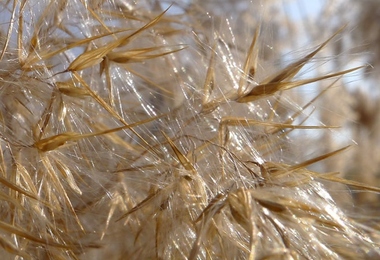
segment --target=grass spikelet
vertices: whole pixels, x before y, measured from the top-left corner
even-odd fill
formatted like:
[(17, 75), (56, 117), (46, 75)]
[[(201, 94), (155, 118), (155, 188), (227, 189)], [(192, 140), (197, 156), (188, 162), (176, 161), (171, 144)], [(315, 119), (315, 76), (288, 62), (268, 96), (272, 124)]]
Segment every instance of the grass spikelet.
[[(112, 56), (112, 50), (119, 47), (123, 46), (127, 44), (135, 37), (145, 30), (155, 25), (165, 13), (167, 9), (158, 16), (148, 23), (139, 29), (129, 35), (120, 38), (116, 40), (111, 42), (106, 45), (96, 49), (87, 51), (80, 55), (71, 63), (67, 69), (67, 71), (79, 71), (91, 66), (99, 64), (109, 53), (111, 56), (111, 60), (116, 58), (114, 53)], [(146, 50), (134, 51), (135, 55), (141, 53), (147, 52), (150, 49), (144, 49)], [(129, 56), (125, 52), (123, 56)], [(118, 56), (120, 60), (120, 54), (116, 56)]]
[(4, 259), (325, 259), (368, 259), (379, 254), (379, 226), (365, 223), (361, 214), (344, 205), (355, 205), (351, 195), (357, 192), (380, 194), (380, 187), (349, 179), (332, 170), (324, 174), (321, 162), (338, 157), (349, 151), (350, 141), (331, 150), (323, 138), (341, 131), (345, 126), (334, 120), (325, 120), (327, 105), (323, 102), (335, 92), (348, 77), (369, 66), (337, 68), (324, 72), (319, 65), (321, 60), (327, 64), (331, 57), (321, 58), (337, 38), (347, 33), (346, 26), (317, 41), (323, 43), (303, 55), (290, 53), (294, 62), (285, 62), (281, 54), (282, 32), (275, 31), (270, 24), (275, 16), (260, 7), (259, 1), (227, 1), (211, 7), (207, 1), (178, 1), (169, 5), (162, 1), (62, 0), (53, 1), (9, 0), (1, 2), (0, 48), (0, 251)]

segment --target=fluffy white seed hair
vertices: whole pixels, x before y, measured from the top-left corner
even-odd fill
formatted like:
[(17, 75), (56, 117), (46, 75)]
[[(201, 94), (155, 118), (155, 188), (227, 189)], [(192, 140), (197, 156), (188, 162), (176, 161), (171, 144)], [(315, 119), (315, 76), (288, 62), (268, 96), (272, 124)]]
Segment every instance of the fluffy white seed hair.
[[(335, 173), (318, 173), (306, 168), (346, 149), (323, 151), (315, 140), (319, 133), (331, 133), (335, 126), (325, 125), (318, 120), (308, 120), (318, 99), (328, 92), (334, 80), (359, 68), (302, 78), (297, 75), (326, 45), (338, 39), (344, 28), (322, 40), (319, 45), (281, 67), (274, 62), (280, 58), (281, 33), (276, 31), (276, 18), (257, 1), (191, 2), (92, 0), (20, 0), (1, 2), (0, 49), (0, 251), (3, 259), (346, 259), (369, 259), (378, 256), (379, 231), (336, 202), (328, 187), (344, 189), (346, 185), (359, 189), (379, 192), (377, 188), (342, 179)], [(326, 86), (311, 99), (300, 98), (293, 89), (327, 79)]]

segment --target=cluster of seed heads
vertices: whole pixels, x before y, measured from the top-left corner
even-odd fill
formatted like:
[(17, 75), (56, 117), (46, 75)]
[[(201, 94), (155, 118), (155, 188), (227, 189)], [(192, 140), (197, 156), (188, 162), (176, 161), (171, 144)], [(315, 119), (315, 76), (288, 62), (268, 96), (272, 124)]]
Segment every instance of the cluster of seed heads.
[[(230, 33), (209, 25), (215, 18), (195, 5), (175, 3), (164, 10), (159, 1), (65, 0), (50, 1), (10, 0), (0, 4), (9, 19), (1, 24), (0, 53), (0, 248), (4, 259), (327, 259), (363, 259), (376, 255), (379, 236), (377, 228), (362, 223), (360, 216), (350, 214), (338, 206), (325, 184), (334, 183), (366, 191), (380, 192), (379, 188), (340, 178), (336, 172), (321, 173), (310, 170), (309, 166), (345, 151), (348, 147), (305, 158), (314, 152), (312, 146), (304, 145), (302, 160), (292, 155), (304, 131), (330, 131), (338, 126), (308, 123), (309, 108), (334, 85), (334, 80), (363, 67), (358, 67), (309, 78), (299, 78), (298, 73), (327, 45), (345, 30), (344, 26), (307, 54), (281, 68), (267, 68), (269, 63), (264, 61), (261, 37), (266, 25), (257, 19), (248, 41), (238, 42), (232, 41), (236, 28), (226, 20)], [(324, 79), (331, 83), (312, 99), (298, 105), (292, 101), (293, 90)], [(178, 15), (172, 9), (181, 9)]]

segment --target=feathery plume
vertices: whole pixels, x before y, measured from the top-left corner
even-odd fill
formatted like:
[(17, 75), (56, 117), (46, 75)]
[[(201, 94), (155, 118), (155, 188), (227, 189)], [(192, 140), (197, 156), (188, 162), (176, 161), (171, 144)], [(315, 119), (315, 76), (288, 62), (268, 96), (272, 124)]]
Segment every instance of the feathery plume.
[[(378, 256), (379, 228), (363, 223), (361, 216), (350, 213), (335, 200), (328, 187), (332, 182), (342, 189), (347, 186), (366, 191), (379, 192), (380, 188), (341, 178), (336, 172), (319, 173), (307, 168), (327, 158), (339, 156), (348, 146), (318, 154), (312, 140), (305, 142), (303, 136), (312, 131), (331, 132), (339, 126), (312, 120), (312, 106), (331, 89), (335, 80), (364, 67), (356, 67), (305, 78), (299, 76), (306, 66), (327, 46), (345, 31), (344, 26), (306, 54), (285, 66), (275, 66), (270, 57), (275, 54), (266, 47), (268, 23), (264, 16), (258, 16), (224, 17), (223, 12), (233, 5), (236, 11), (258, 7), (257, 2), (224, 3), (211, 10), (207, 3), (144, 1), (135, 2), (106, 0), (10, 1), (1, 2), (2, 16), (8, 19), (1, 25), (0, 58), (0, 184), (1, 190), (0, 247), (6, 259), (332, 259), (363, 259)], [(317, 82), (328, 82), (328, 86), (310, 100), (298, 102), (296, 89)], [(238, 24), (248, 21), (245, 27)]]

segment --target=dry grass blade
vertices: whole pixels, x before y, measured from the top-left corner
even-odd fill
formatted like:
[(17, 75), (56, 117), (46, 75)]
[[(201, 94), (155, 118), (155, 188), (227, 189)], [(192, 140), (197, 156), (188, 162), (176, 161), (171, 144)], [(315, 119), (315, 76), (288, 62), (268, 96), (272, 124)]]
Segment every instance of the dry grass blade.
[(235, 192), (229, 194), (228, 199), (228, 203), (230, 210), (232, 216), (239, 225), (241, 226), (250, 234), (252, 233), (252, 229), (254, 224), (252, 219), (251, 218), (252, 210), (254, 210), (252, 207), (252, 202), (251, 198), (250, 191), (246, 189), (240, 189)]
[(152, 170), (156, 168), (158, 166), (155, 164), (148, 164), (141, 167), (136, 167), (124, 168), (113, 171), (112, 173), (129, 172), (137, 171)]
[(211, 218), (219, 212), (226, 204), (225, 202), (228, 196), (229, 189), (227, 191), (219, 193), (210, 201), (206, 207), (199, 216), (194, 222), (195, 223), (196, 223), (205, 218)]
[[(4, 151), (2, 145), (1, 145), (0, 146), (0, 173), (2, 177), (5, 177), (5, 174), (7, 171), (6, 161), (3, 159), (5, 158), (4, 155)], [(0, 121), (3, 121), (3, 117), (2, 120)], [(1, 143), (0, 141), (0, 145)]]
[[(338, 173), (335, 172), (326, 174), (322, 174), (309, 171), (304, 171), (302, 172), (313, 177), (322, 179), (334, 182), (340, 183), (364, 190), (376, 192), (380, 192), (380, 188), (354, 181), (341, 178), (336, 176)], [(276, 175), (288, 174), (288, 173), (301, 169), (303, 169), (308, 166), (315, 163), (320, 161), (331, 157), (349, 148), (351, 146), (347, 146), (340, 149), (314, 158), (292, 166), (286, 166), (286, 168), (282, 170), (282, 173), (277, 173)]]
[(273, 212), (284, 212), (287, 208), (292, 209), (301, 210), (307, 212), (320, 214), (321, 210), (312, 205), (287, 197), (280, 194), (271, 192), (255, 190), (251, 189), (250, 193), (257, 202), (262, 206), (268, 209)]
[(79, 134), (72, 132), (69, 132), (61, 134), (42, 139), (38, 141), (33, 144), (33, 147), (37, 148), (39, 151), (44, 152), (57, 149), (58, 148), (65, 144), (66, 144), (66, 142), (75, 140), (78, 138)]
[(309, 160), (303, 162), (299, 164), (294, 165), (289, 167), (289, 170), (295, 170), (299, 169), (304, 168), (315, 163), (326, 159), (336, 155), (346, 150), (352, 146), (347, 146), (345, 147), (344, 147), (335, 151), (328, 153), (322, 155)]
[(114, 89), (113, 82), (111, 78), (110, 71), (110, 62), (108, 58), (106, 56), (101, 63), (100, 66), (100, 75), (101, 75), (105, 74), (106, 80), (107, 89), (108, 89), (109, 102), (111, 106), (111, 107), (115, 107)]
[(255, 247), (257, 240), (255, 229), (256, 229), (256, 220), (253, 212), (256, 211), (255, 207), (253, 203), (251, 194), (249, 189), (240, 189), (235, 192), (229, 194), (228, 199), (228, 203), (231, 215), (236, 222), (248, 232), (249, 236), (249, 242), (250, 246), (249, 255), (248, 259), (251, 260), (255, 259), (256, 252)]
[(256, 28), (255, 33), (248, 51), (247, 54), (243, 69), (243, 74), (240, 78), (238, 92), (239, 96), (243, 94), (244, 93), (244, 89), (243, 88), (249, 80), (253, 79), (254, 76), (257, 68), (257, 64), (258, 52), (257, 43), (258, 37), (260, 33), (260, 26)]
[(165, 133), (161, 131), (161, 132), (164, 136), (173, 150), (176, 155), (176, 156), (184, 168), (194, 174), (196, 174), (196, 171), (194, 167), (190, 162), (188, 158), (183, 154), (180, 151), (174, 143)]
[(114, 221), (117, 222), (128, 216), (133, 213), (147, 206), (151, 203), (154, 203), (154, 200), (158, 199), (159, 203), (156, 204), (158, 205), (162, 205), (162, 202), (166, 200), (175, 187), (176, 183), (172, 183), (163, 188), (164, 189), (159, 189), (156, 191), (150, 194), (143, 200), (127, 212), (117, 219)]
[(65, 179), (69, 185), (77, 194), (82, 195), (82, 192), (78, 186), (76, 182), (76, 180), (68, 166), (65, 165), (65, 164), (58, 160), (55, 160), (55, 164), (58, 170), (62, 175)]
[(211, 94), (214, 88), (215, 80), (215, 73), (214, 69), (215, 63), (215, 54), (214, 47), (211, 51), (211, 54), (207, 70), (205, 81), (203, 87), (203, 92), (202, 103), (204, 107), (209, 100)]
[(32, 179), (30, 172), (28, 172), (24, 166), (19, 163), (16, 162), (15, 165), (16, 163), (17, 170), (20, 177), (20, 180), (22, 180), (28, 191), (29, 190), (30, 190), (32, 194), (38, 194), (38, 191)]
[(127, 37), (121, 40), (121, 42), (119, 46), (123, 46), (129, 43), (133, 38), (134, 37), (142, 32), (155, 25), (161, 20), (167, 11), (171, 8), (172, 4), (171, 3), (167, 9), (166, 9), (156, 17), (148, 23)]
[(289, 65), (278, 73), (277, 73), (273, 76), (272, 76), (261, 82), (261, 84), (265, 84), (276, 83), (281, 82), (285, 80), (289, 80), (293, 78), (303, 67), (312, 58), (320, 51), (337, 35), (342, 32), (345, 27), (346, 26), (343, 26), (328, 39), (324, 42), (315, 50), (307, 55), (303, 58)]
[(298, 87), (315, 82), (321, 81), (322, 80), (339, 76), (355, 71), (362, 68), (367, 66), (360, 66), (354, 68), (335, 73), (330, 74), (314, 78), (301, 80), (290, 82), (278, 82), (266, 84), (261, 84), (253, 88), (251, 92), (245, 96), (236, 100), (239, 102), (251, 102), (264, 97), (270, 96), (280, 91), (287, 90)]
[(235, 90), (234, 90), (225, 94), (223, 97), (215, 99), (212, 100), (207, 103), (203, 104), (202, 111), (204, 113), (208, 113), (214, 110), (219, 106), (224, 103), (226, 103), (232, 100), (237, 100), (238, 98), (238, 96)]
[(89, 43), (92, 41), (112, 35), (115, 35), (119, 33), (130, 31), (130, 29), (124, 29), (126, 30), (121, 30), (104, 34), (98, 35), (80, 40), (78, 40), (72, 43), (65, 45), (65, 47), (59, 49), (54, 51), (49, 52), (49, 50), (44, 50), (37, 54), (33, 52), (33, 53), (28, 56), (24, 63), (23, 68), (27, 68), (30, 67), (36, 62), (40, 60), (46, 60), (58, 54), (62, 53), (66, 51)]
[(123, 52), (112, 52), (112, 51), (107, 54), (107, 58), (111, 61), (118, 63), (123, 63), (138, 62), (159, 57), (180, 51), (186, 48), (187, 47), (183, 47), (164, 52), (156, 54), (149, 54), (151, 55), (145, 54), (151, 52), (156, 51), (163, 48), (168, 48), (168, 46), (160, 46), (158, 47), (154, 47), (138, 49), (131, 50)]
[(153, 121), (164, 116), (165, 115), (161, 115), (137, 122), (120, 127), (106, 130), (99, 132), (85, 134), (81, 134), (73, 132), (68, 132), (49, 137), (40, 140), (34, 143), (33, 147), (37, 148), (39, 151), (44, 152), (57, 149), (58, 148), (70, 141), (75, 141), (86, 138), (98, 136), (107, 134), (112, 133), (126, 129), (131, 129), (134, 127)]
[[(307, 83), (300, 83), (303, 81), (296, 81), (299, 83), (292, 82), (290, 81), (303, 67), (312, 58), (324, 47), (338, 34), (345, 28), (343, 27), (332, 36), (318, 47), (317, 49), (298, 61), (293, 63), (289, 65), (278, 73), (262, 81), (259, 86), (254, 87), (251, 91), (246, 94), (238, 99), (238, 102), (249, 102), (265, 96), (271, 95), (281, 90), (289, 89), (298, 86), (302, 85)], [(308, 83), (316, 81), (316, 79), (313, 79)], [(319, 80), (323, 79), (322, 76)]]
[(110, 52), (115, 48), (119, 46), (120, 42), (121, 41), (113, 41), (102, 47), (87, 51), (77, 57), (74, 61), (70, 63), (69, 68), (68, 66), (67, 71), (79, 71), (90, 67), (98, 64), (102, 62), (106, 55)]
[(5, 178), (1, 176), (0, 177), (0, 183), (1, 183), (7, 187), (15, 191), (19, 192), (24, 195), (37, 201), (40, 201), (39, 197), (26, 190), (19, 186), (15, 184), (10, 182), (10, 181)]
[(110, 53), (114, 49), (121, 46), (125, 45), (131, 41), (133, 37), (139, 34), (145, 30), (155, 25), (162, 17), (168, 9), (166, 10), (150, 22), (145, 25), (138, 30), (131, 34), (111, 42), (104, 46), (93, 50), (87, 51), (77, 57), (69, 66), (65, 71), (79, 71), (98, 64), (102, 62), (106, 55)]
[(319, 174), (321, 175), (317, 175), (317, 177), (322, 179), (334, 182), (340, 183), (357, 188), (368, 191), (372, 191), (378, 193), (380, 193), (380, 188), (355, 181), (345, 179), (337, 177), (334, 175), (327, 175)]
[(221, 122), (221, 126), (251, 126), (256, 125), (270, 127), (275, 127), (281, 129), (322, 129), (341, 128), (338, 126), (316, 126), (310, 125), (312, 126), (302, 125), (295, 125), (283, 123), (269, 122), (260, 121), (252, 119), (241, 118), (235, 117), (224, 117)]
[[(122, 139), (124, 138), (115, 132), (113, 133), (109, 133), (106, 135), (104, 137), (111, 141), (114, 145), (118, 146), (123, 147), (129, 151), (133, 151), (137, 153), (142, 151), (139, 150), (140, 147), (135, 144), (130, 143), (126, 140)], [(100, 123), (95, 126), (95, 130), (98, 132), (105, 131), (103, 130), (108, 129), (108, 127), (103, 124)]]
[(70, 249), (74, 245), (66, 245), (59, 243), (46, 239), (47, 238), (43, 239), (31, 235), (29, 231), (22, 230), (22, 229), (14, 225), (12, 225), (2, 221), (0, 221), (0, 228), (4, 231), (27, 239), (33, 242), (38, 243), (43, 245), (47, 245), (61, 248)]
[(36, 125), (34, 129), (34, 135), (38, 140), (41, 139), (42, 135), (43, 135), (52, 115), (51, 110), (52, 112), (54, 101), (55, 103), (56, 97), (56, 93), (54, 90), (51, 95), (51, 96), (50, 100), (48, 104), (45, 108), (39, 121)]
[(88, 96), (90, 96), (89, 92), (85, 89), (77, 87), (76, 88), (72, 81), (71, 83), (70, 81), (68, 82), (57, 82), (56, 84), (58, 88), (58, 89), (61, 93), (71, 97), (82, 98)]
[[(256, 199), (259, 204), (264, 207), (270, 210), (270, 211), (279, 213), (280, 212), (284, 212), (286, 209), (284, 204), (281, 204), (277, 202), (272, 202), (274, 201), (267, 200), (260, 198), (261, 199)], [(296, 205), (297, 208), (300, 208), (300, 205)], [(290, 205), (294, 205), (294, 203), (290, 203)]]

